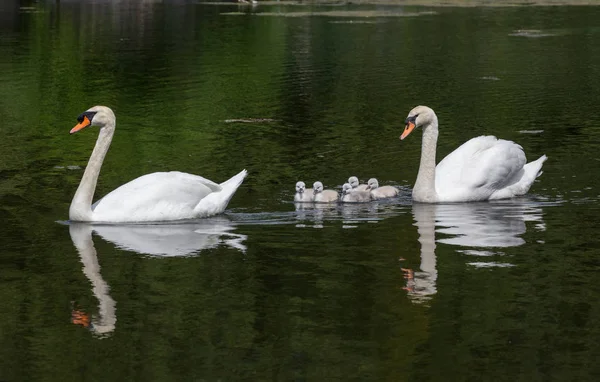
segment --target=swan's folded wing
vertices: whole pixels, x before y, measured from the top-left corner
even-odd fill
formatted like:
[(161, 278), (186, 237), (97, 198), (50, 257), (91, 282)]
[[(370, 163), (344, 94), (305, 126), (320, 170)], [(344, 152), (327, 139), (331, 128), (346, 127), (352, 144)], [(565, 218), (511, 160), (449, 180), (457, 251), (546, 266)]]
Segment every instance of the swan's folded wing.
[(213, 192), (218, 192), (222, 190), (222, 186), (214, 182), (201, 176), (176, 171), (172, 171), (164, 174), (168, 174), (173, 177), (177, 180), (188, 183), (194, 184), (201, 183), (207, 187)]
[(499, 140), (493, 136), (480, 136), (466, 142), (441, 161), (436, 168), (436, 190), (440, 193), (449, 192), (453, 190), (460, 193), (478, 191), (485, 193), (491, 193), (510, 184), (521, 171), (526, 162), (526, 158), (521, 146), (511, 141)]
[(192, 217), (194, 208), (203, 198), (212, 193), (221, 190), (221, 186), (205, 178), (190, 174), (178, 172), (158, 172), (139, 177), (119, 187), (108, 194), (94, 204), (94, 212), (97, 221), (151, 221), (184, 219)]

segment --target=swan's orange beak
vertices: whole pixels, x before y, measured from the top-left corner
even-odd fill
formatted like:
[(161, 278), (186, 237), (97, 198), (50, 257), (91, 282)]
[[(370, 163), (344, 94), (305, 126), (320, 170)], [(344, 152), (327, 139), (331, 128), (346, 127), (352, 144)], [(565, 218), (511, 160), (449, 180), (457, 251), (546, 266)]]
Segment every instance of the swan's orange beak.
[(400, 137), (401, 140), (405, 139), (414, 129), (416, 125), (415, 124), (414, 122), (410, 121), (408, 121), (405, 126), (405, 128), (401, 136)]
[(83, 121), (78, 124), (70, 130), (70, 134), (76, 133), (77, 132), (90, 125), (91, 123), (88, 117), (84, 115), (83, 120)]

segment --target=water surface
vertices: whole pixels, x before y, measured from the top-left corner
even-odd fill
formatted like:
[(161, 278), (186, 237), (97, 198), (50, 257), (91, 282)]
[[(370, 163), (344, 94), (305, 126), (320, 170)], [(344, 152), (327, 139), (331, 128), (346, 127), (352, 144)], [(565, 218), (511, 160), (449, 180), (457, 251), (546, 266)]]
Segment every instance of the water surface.
[[(63, 1), (0, 6), (0, 367), (0, 379), (9, 381), (132, 380), (597, 380), (600, 330), (599, 242), (599, 117), (600, 7), (469, 8), (379, 5), (244, 5), (230, 4)], [(210, 219), (173, 224), (112, 226), (68, 223), (68, 208), (97, 137), (94, 130), (68, 135), (78, 114), (96, 104), (109, 105), (117, 114), (117, 130), (98, 182), (97, 198), (140, 174), (178, 169), (222, 182), (246, 167), (249, 175), (224, 214)], [(531, 160), (548, 154), (543, 173), (525, 198), (488, 203), (413, 206), (409, 197), (419, 164), (420, 136), (398, 141), (407, 111), (420, 103), (435, 109), (440, 121), (439, 159), (472, 136), (491, 134), (520, 143)], [(347, 206), (296, 205), (292, 202), (295, 181), (320, 182), (336, 190), (352, 175), (399, 187), (402, 193), (394, 200)]]

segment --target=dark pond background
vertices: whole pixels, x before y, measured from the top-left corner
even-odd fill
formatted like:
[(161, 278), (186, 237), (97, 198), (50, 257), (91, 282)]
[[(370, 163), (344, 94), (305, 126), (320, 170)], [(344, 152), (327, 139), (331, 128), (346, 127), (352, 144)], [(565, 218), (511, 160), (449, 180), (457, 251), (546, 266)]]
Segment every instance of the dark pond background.
[[(479, 381), (598, 380), (600, 351), (600, 181), (600, 115), (600, 8), (563, 6), (487, 8), (415, 7), (364, 5), (311, 6), (288, 4), (256, 5), (103, 1), (1, 2), (0, 7), (0, 380), (11, 381), (390, 380), (472, 380)], [(69, 135), (79, 113), (96, 104), (111, 106), (117, 115), (117, 131), (97, 184), (97, 197), (140, 175), (154, 171), (181, 170), (222, 182), (245, 167), (250, 173), (224, 215), (202, 221), (156, 226), (92, 226), (68, 223), (68, 208), (96, 138), (95, 130)], [(548, 154), (543, 173), (526, 198), (501, 202), (431, 206), (411, 204), (410, 189), (419, 165), (420, 136), (398, 141), (407, 111), (421, 103), (435, 109), (440, 121), (439, 158), (473, 136), (491, 134), (520, 143), (531, 160)], [(316, 208), (291, 204), (296, 180), (317, 181), (336, 189), (351, 175), (401, 187), (399, 199), (363, 205)]]

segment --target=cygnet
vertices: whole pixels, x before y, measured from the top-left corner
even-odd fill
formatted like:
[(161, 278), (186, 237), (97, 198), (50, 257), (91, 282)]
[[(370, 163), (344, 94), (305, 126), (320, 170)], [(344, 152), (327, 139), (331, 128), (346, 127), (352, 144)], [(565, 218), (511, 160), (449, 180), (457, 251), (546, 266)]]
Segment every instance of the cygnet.
[(337, 202), (339, 198), (338, 193), (333, 190), (324, 190), (322, 182), (318, 181), (313, 184), (314, 196), (314, 202), (322, 203), (326, 203)]
[(358, 191), (366, 191), (368, 186), (367, 184), (359, 184), (359, 181), (357, 177), (355, 176), (351, 176), (348, 180), (348, 182), (352, 187), (353, 190)]
[(371, 200), (370, 191), (362, 191), (353, 189), (349, 183), (344, 183), (342, 190), (342, 197), (341, 201), (347, 203), (359, 203), (368, 202)]
[(379, 186), (377, 178), (372, 178), (368, 180), (368, 188), (371, 194), (371, 198), (374, 200), (389, 198), (397, 196), (399, 192), (397, 188), (390, 186)]
[(302, 181), (298, 181), (296, 184), (296, 193), (294, 197), (294, 201), (297, 202), (313, 202), (314, 200), (314, 196), (313, 189), (306, 189), (305, 187), (305, 183)]

